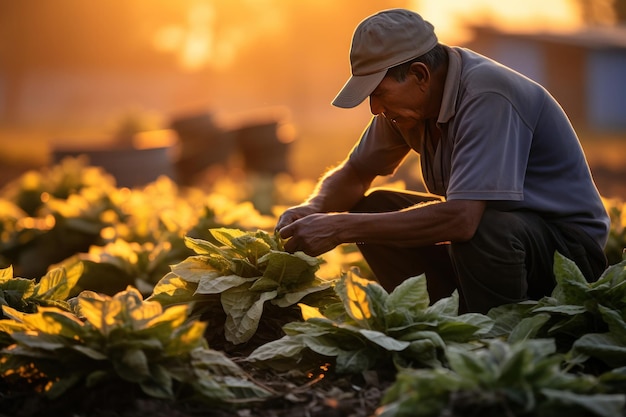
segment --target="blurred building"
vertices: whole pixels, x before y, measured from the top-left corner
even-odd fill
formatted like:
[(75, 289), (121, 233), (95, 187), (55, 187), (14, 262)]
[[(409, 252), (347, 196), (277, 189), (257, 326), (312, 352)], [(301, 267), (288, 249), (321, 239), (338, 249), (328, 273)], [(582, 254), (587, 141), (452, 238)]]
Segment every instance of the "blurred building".
[(576, 32), (564, 33), (514, 33), (502, 31), (489, 27), (473, 27), (474, 37), (466, 46), (518, 71), (546, 87), (562, 105), (579, 132), (591, 137), (599, 135), (626, 135), (626, 25), (612, 27), (591, 27)]

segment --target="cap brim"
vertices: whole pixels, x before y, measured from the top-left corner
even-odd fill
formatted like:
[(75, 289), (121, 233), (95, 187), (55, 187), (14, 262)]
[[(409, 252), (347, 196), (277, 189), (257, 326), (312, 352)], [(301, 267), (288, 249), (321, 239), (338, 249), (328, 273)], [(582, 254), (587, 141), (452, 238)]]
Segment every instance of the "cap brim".
[(377, 73), (360, 76), (352, 75), (332, 102), (332, 105), (342, 108), (352, 108), (357, 106), (363, 102), (377, 87), (385, 76), (387, 71), (385, 70)]

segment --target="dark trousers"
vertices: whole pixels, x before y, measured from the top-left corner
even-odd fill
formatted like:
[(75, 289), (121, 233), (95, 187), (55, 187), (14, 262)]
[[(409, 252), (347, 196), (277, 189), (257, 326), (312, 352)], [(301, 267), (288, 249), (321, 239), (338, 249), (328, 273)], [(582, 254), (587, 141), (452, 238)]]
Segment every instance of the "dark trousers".
[[(586, 233), (575, 226), (547, 220), (536, 213), (528, 211), (500, 211), (487, 208), (475, 234), (469, 241), (421, 247), (402, 247), (373, 244), (358, 244), (359, 249), (379, 282), (387, 291), (391, 291), (405, 279), (425, 273), (431, 303), (451, 295), (456, 288), (459, 293), (459, 312), (477, 312), (486, 313), (491, 307), (550, 295), (555, 285), (553, 265), (555, 251), (574, 261), (588, 281), (594, 282), (607, 267), (606, 257), (602, 249)], [(381, 189), (376, 189), (364, 197), (351, 211), (356, 212), (385, 212), (399, 210), (422, 202), (436, 200), (432, 195)]]

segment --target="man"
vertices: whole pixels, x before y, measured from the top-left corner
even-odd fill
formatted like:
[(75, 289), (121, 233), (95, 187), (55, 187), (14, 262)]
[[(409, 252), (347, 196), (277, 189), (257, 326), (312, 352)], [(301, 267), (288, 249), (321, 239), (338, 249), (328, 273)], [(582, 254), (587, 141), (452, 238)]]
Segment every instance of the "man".
[[(354, 108), (368, 97), (373, 118), (346, 159), (321, 179), (313, 195), (301, 205), (288, 209), (278, 220), (277, 227), (288, 251), (302, 251), (316, 257), (343, 243), (356, 242), (380, 284), (389, 291), (409, 277), (425, 273), (431, 303), (459, 290), (461, 312), (486, 312), (494, 306), (547, 296), (554, 289), (553, 262), (555, 250), (576, 262), (588, 281), (594, 281), (607, 268), (604, 250), (610, 223), (577, 137), (563, 110), (544, 88), (512, 70), (467, 49), (439, 44), (432, 25), (415, 13), (402, 9), (391, 9), (370, 16), (358, 25), (353, 36), (350, 56), (352, 75), (332, 103), (337, 107)], [(377, 176), (392, 174), (410, 151), (419, 152), (424, 182), (430, 194), (369, 188)]]

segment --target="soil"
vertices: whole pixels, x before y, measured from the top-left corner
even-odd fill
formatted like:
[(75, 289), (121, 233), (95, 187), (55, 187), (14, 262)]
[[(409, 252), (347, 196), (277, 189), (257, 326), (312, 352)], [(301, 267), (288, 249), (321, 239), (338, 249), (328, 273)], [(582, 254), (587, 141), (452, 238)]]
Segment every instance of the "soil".
[(24, 387), (24, 394), (15, 391), (15, 385), (10, 392), (5, 389), (0, 390), (0, 417), (47, 417), (52, 415), (62, 417), (266, 417), (372, 417), (379, 405), (384, 391), (391, 383), (389, 376), (383, 378), (377, 371), (369, 371), (357, 376), (343, 377), (330, 374), (320, 374), (312, 378), (296, 372), (276, 373), (269, 370), (249, 369), (252, 378), (275, 394), (270, 398), (234, 407), (216, 407), (215, 405), (190, 402), (170, 402), (145, 396), (135, 387), (118, 383), (101, 386), (97, 389), (80, 388), (63, 396), (61, 400), (47, 401), (39, 397), (32, 397), (32, 387)]

